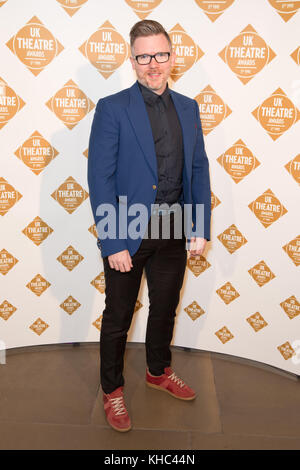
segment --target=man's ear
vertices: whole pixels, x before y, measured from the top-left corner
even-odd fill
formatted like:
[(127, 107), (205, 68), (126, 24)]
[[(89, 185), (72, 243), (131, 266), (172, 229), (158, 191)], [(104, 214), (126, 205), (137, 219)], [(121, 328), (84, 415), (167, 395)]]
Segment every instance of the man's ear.
[(132, 69), (135, 70), (135, 59), (131, 56), (130, 55), (131, 66), (132, 64)]

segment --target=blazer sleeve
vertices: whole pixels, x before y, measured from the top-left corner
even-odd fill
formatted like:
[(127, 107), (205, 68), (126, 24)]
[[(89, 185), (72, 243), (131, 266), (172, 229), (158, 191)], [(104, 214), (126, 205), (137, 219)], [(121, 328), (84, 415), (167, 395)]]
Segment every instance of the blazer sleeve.
[(100, 249), (103, 258), (107, 256), (123, 250), (128, 249), (126, 239), (121, 239), (118, 237), (119, 231), (119, 207), (117, 198), (116, 181), (116, 177), (118, 161), (119, 137), (119, 124), (118, 119), (114, 116), (111, 105), (104, 99), (100, 99), (97, 104), (92, 124), (89, 142), (88, 159), (88, 182), (91, 206), (98, 234), (98, 239), (97, 244)]
[[(194, 100), (196, 117), (196, 143), (194, 151), (192, 169), (192, 202), (193, 200), (192, 217), (194, 226), (192, 230), (196, 232), (196, 236), (200, 236), (210, 241), (211, 210), (211, 194), (209, 170), (209, 164), (205, 149), (202, 128), (201, 124), (198, 104)], [(202, 208), (199, 212), (202, 216), (197, 220), (196, 214), (196, 204), (200, 204)]]

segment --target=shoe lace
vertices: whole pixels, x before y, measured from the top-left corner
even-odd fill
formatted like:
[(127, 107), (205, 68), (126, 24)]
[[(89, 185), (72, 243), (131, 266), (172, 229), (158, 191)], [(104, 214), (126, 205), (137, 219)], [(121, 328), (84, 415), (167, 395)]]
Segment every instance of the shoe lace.
[(121, 415), (126, 413), (126, 409), (124, 403), (122, 395), (121, 397), (118, 397), (110, 399), (113, 409), (113, 412), (117, 415)]
[(168, 376), (169, 379), (173, 381), (182, 388), (186, 385), (185, 384), (183, 380), (176, 376), (177, 375), (173, 372), (170, 376)]

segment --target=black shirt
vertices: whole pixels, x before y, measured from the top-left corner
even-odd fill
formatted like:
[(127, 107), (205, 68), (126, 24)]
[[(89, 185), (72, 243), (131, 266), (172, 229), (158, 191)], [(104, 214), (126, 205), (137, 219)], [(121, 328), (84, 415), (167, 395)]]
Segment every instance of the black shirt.
[(182, 193), (183, 152), (183, 144), (181, 127), (173, 101), (169, 92), (168, 85), (163, 93), (159, 95), (139, 83), (140, 88), (146, 107), (151, 125), (157, 159), (158, 185), (155, 203), (158, 204), (166, 203), (171, 205), (178, 202)]

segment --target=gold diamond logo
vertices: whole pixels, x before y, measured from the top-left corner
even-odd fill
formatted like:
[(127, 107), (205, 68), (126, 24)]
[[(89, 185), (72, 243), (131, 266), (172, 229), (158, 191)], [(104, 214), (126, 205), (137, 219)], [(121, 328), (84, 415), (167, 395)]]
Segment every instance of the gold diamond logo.
[(234, 338), (234, 336), (226, 326), (223, 326), (221, 329), (216, 332), (215, 333), (215, 334), (224, 345), (227, 341), (228, 341)]
[(38, 274), (25, 286), (28, 288), (36, 295), (39, 296), (51, 285), (44, 277), (39, 274)]
[(61, 53), (64, 48), (59, 42), (40, 20), (35, 16), (28, 21), (26, 25), (21, 28), (6, 44), (8, 47), (29, 70), (36, 76), (48, 65), (51, 63), (53, 59)]
[(202, 90), (195, 98), (199, 106), (199, 110), (201, 119), (201, 124), (204, 136), (208, 134), (212, 131), (228, 117), (232, 112), (228, 105), (222, 99), (215, 91), (211, 86), (208, 86)]
[(292, 319), (294, 318), (300, 314), (300, 304), (294, 295), (292, 295), (292, 296), (280, 303), (280, 305), (283, 309), (289, 318)]
[(102, 320), (102, 316), (104, 315), (100, 315), (92, 324), (94, 326), (100, 331), (101, 330)]
[(247, 243), (247, 240), (237, 228), (233, 223), (230, 227), (229, 227), (222, 233), (217, 237), (224, 246), (228, 251), (231, 255), (233, 253)]
[(218, 162), (231, 177), (235, 183), (239, 183), (241, 181), (255, 169), (260, 163), (248, 147), (246, 147), (245, 143), (240, 139), (231, 147), (217, 159)]
[(15, 152), (15, 154), (33, 173), (37, 175), (41, 173), (52, 160), (58, 155), (58, 151), (37, 131), (35, 131)]
[(293, 15), (297, 13), (297, 12), (300, 7), (300, 1), (298, 0), (292, 0), (288, 1), (282, 0), (268, 0), (270, 4), (277, 12), (286, 23)]
[(298, 48), (292, 52), (291, 56), (297, 65), (300, 65), (300, 47), (296, 47)]
[(50, 326), (40, 318), (38, 318), (29, 328), (39, 336)]
[(4, 275), (6, 275), (15, 265), (18, 261), (18, 260), (11, 255), (7, 250), (3, 249), (0, 252), (0, 273)]
[(68, 15), (72, 17), (75, 13), (79, 11), (80, 9), (88, 0), (57, 0), (58, 3), (61, 4), (61, 5)]
[(267, 326), (268, 324), (260, 314), (261, 313), (257, 312), (256, 313), (252, 315), (246, 319), (247, 321), (253, 329), (256, 332)]
[(277, 348), (282, 355), (285, 360), (287, 360), (289, 359), (296, 354), (294, 349), (293, 349), (291, 345), (287, 340), (287, 342), (277, 347)]
[(22, 195), (11, 185), (7, 182), (4, 178), (0, 177), (0, 213), (3, 217), (22, 197)]
[(105, 291), (105, 279), (104, 272), (101, 272), (92, 282), (91, 280), (91, 285), (93, 285), (99, 292), (103, 294)]
[(70, 245), (71, 246), (68, 246), (66, 250), (65, 250), (57, 257), (57, 261), (58, 261), (70, 271), (72, 271), (84, 258), (81, 254)]
[(224, 13), (224, 11), (230, 7), (233, 4), (234, 0), (224, 0), (220, 1), (210, 0), (195, 0), (198, 6), (202, 9), (209, 19), (213, 22), (220, 16)]
[(22, 234), (23, 232), (35, 245), (39, 246), (53, 231), (53, 229), (47, 224), (38, 216), (29, 224), (29, 225), (22, 230)]
[(69, 213), (73, 213), (89, 196), (89, 195), (74, 178), (70, 176), (50, 195)]
[(61, 89), (57, 91), (55, 95), (45, 104), (63, 123), (67, 127), (71, 130), (96, 106), (94, 104), (77, 85), (73, 80), (69, 80)]
[(270, 269), (264, 261), (262, 260), (257, 264), (250, 269), (248, 271), (254, 280), (258, 285), (260, 287), (264, 286), (267, 283), (276, 277), (275, 275)]
[(221, 202), (215, 194), (211, 191), (211, 210), (212, 210), (218, 206)]
[(137, 299), (134, 309), (134, 313), (138, 311), (139, 309), (143, 307), (143, 304), (138, 300)]
[(0, 316), (3, 320), (7, 321), (10, 316), (17, 310), (16, 307), (15, 307), (6, 300), (5, 300), (1, 303), (0, 308)]
[(163, 0), (149, 0), (145, 1), (141, 0), (137, 2), (136, 0), (125, 0), (126, 2), (133, 10), (141, 20), (145, 19), (162, 1)]
[(230, 282), (228, 282), (222, 286), (217, 290), (216, 291), (217, 293), (221, 298), (224, 302), (227, 305), (240, 296), (240, 295), (232, 285)]
[(205, 257), (201, 255), (196, 255), (188, 258), (187, 263), (188, 268), (192, 271), (193, 274), (197, 277), (212, 265), (207, 261)]
[(175, 62), (171, 72), (171, 79), (175, 82), (185, 74), (204, 54), (204, 52), (200, 48), (194, 41), (186, 32), (178, 22), (169, 32), (169, 35), (172, 42), (173, 50), (175, 52), (176, 56)]
[(63, 301), (60, 305), (60, 306), (64, 311), (70, 315), (71, 315), (82, 305), (71, 295)]
[(90, 36), (88, 40), (83, 43), (79, 48), (80, 51), (106, 80), (130, 57), (130, 47), (119, 32), (114, 27), (109, 21), (106, 21), (99, 29)]
[(184, 307), (184, 311), (188, 314), (190, 318), (194, 321), (206, 312), (199, 306), (199, 304), (195, 301), (192, 302), (192, 303), (185, 308)]
[(294, 239), (292, 240), (284, 246), (283, 247), (284, 251), (285, 251), (297, 267), (298, 266), (300, 265), (300, 235), (299, 235)]
[(274, 141), (276, 140), (293, 126), (300, 118), (300, 113), (291, 100), (287, 96), (281, 88), (278, 88), (251, 113), (258, 121), (265, 130)]
[(298, 154), (295, 158), (288, 162), (285, 166), (286, 169), (298, 184), (300, 185), (300, 154)]
[(88, 230), (97, 240), (98, 236), (96, 228), (96, 224), (94, 224), (90, 226)]
[(88, 147), (83, 153), (83, 154), (87, 159), (88, 157)]
[(24, 107), (25, 103), (5, 81), (0, 77), (0, 129), (4, 127), (20, 110)]
[(250, 209), (261, 223), (266, 228), (276, 221), (285, 214), (287, 213), (287, 210), (270, 189), (268, 189), (261, 195), (256, 199), (249, 204), (248, 206)]
[(243, 84), (247, 83), (254, 77), (269, 63), (273, 60), (276, 55), (272, 49), (268, 46), (264, 40), (250, 24), (245, 29), (241, 31), (239, 35), (234, 38), (219, 54), (221, 58)]

